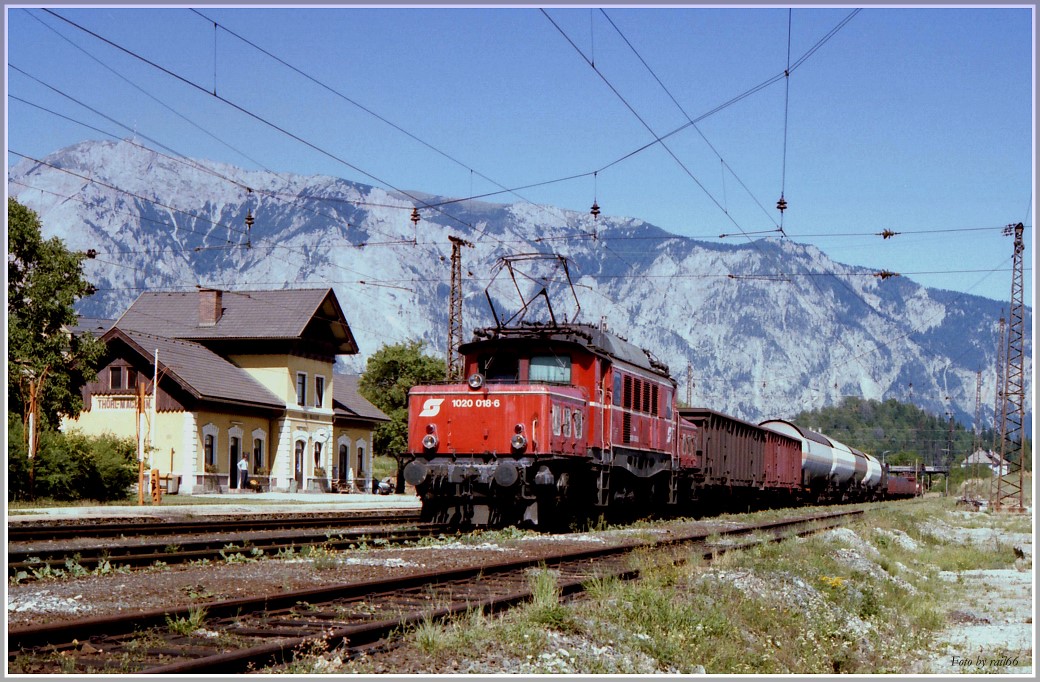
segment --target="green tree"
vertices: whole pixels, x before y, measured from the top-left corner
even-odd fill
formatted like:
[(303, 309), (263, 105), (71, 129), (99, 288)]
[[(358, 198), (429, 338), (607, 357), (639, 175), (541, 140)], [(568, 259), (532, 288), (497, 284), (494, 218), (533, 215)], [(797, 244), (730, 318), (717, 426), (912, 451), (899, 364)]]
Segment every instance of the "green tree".
[(31, 491), (30, 486), (27, 447), (22, 436), (23, 425), (17, 415), (8, 413), (8, 500), (19, 500), (46, 498), (64, 501), (86, 499), (102, 501), (126, 499), (131, 485), (137, 480), (137, 465), (136, 444), (134, 438), (119, 438), (110, 434), (87, 436), (75, 431), (66, 434), (55, 430), (47, 430), (40, 433), (38, 451), (35, 458), (35, 480)]
[(63, 415), (76, 417), (82, 409), (81, 386), (96, 377), (96, 368), (104, 349), (104, 344), (89, 334), (73, 337), (64, 330), (77, 322), (74, 303), (95, 290), (83, 277), (82, 262), (86, 255), (68, 250), (59, 237), (44, 240), (38, 214), (9, 198), (8, 215), (8, 402), (10, 410), (25, 417), (30, 400), (34, 392), (38, 411), (38, 426), (56, 427)]
[(408, 342), (383, 346), (367, 360), (365, 371), (359, 380), (359, 392), (389, 417), (392, 421), (378, 425), (373, 434), (374, 451), (386, 454), (403, 453), (407, 447), (407, 400), (408, 392), (413, 386), (444, 381), (447, 366), (443, 359), (424, 354), (422, 341), (415, 340)]
[(72, 336), (66, 329), (78, 321), (74, 306), (77, 300), (94, 292), (93, 286), (84, 279), (82, 269), (83, 254), (70, 251), (59, 238), (44, 239), (37, 214), (9, 197), (8, 212), (8, 409), (20, 416), (29, 428), (25, 429), (26, 439), (32, 443), (27, 452), (30, 496), (34, 478), (33, 458), (39, 442), (37, 435), (42, 430), (57, 428), (62, 415), (76, 417), (82, 409), (81, 386), (96, 377), (96, 368), (104, 351), (104, 343), (90, 335)]

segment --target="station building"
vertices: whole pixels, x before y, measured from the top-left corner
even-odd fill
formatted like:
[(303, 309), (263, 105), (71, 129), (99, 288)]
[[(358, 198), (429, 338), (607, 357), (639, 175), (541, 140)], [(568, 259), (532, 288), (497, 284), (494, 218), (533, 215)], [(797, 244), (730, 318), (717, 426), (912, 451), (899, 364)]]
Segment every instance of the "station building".
[(76, 420), (64, 419), (62, 429), (77, 429), (88, 435), (106, 432), (138, 439), (148, 469), (156, 468), (173, 489), (182, 494), (239, 490), (238, 462), (244, 453), (250, 466), (247, 486), (276, 491), (339, 490), (372, 491), (372, 430), (388, 417), (358, 393), (358, 377), (334, 373), (335, 356), (355, 354), (359, 350), (333, 289), (231, 291), (202, 288), (194, 292), (149, 292), (141, 295), (117, 321), (85, 320), (72, 333), (90, 331), (106, 342), (107, 350), (96, 380), (83, 387), (84, 409)]

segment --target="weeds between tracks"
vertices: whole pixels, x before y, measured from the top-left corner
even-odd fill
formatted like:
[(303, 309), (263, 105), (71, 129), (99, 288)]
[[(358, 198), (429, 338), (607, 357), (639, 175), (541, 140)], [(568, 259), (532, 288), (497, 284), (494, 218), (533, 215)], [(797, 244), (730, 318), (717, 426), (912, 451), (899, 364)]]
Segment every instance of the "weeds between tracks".
[[(702, 672), (717, 674), (890, 674), (928, 672), (926, 661), (966, 585), (940, 580), (940, 572), (1016, 566), (1012, 544), (998, 540), (983, 546), (972, 546), (943, 535), (943, 525), (958, 522), (950, 497), (902, 502), (869, 509), (864, 518), (844, 528), (725, 554), (710, 563), (695, 561), (678, 565), (660, 561), (660, 552), (639, 552), (632, 558), (642, 577), (634, 582), (608, 578), (590, 580), (582, 600), (561, 601), (552, 571), (532, 572), (534, 598), (530, 604), (494, 618), (475, 611), (443, 623), (425, 622), (402, 635), (394, 652), (341, 662), (333, 652), (323, 652), (314, 665), (322, 672), (429, 674), (445, 673), (598, 674), (684, 674)], [(963, 518), (966, 527), (990, 527), (1029, 533), (1031, 520), (980, 514)], [(296, 671), (307, 671), (306, 657), (295, 662)]]

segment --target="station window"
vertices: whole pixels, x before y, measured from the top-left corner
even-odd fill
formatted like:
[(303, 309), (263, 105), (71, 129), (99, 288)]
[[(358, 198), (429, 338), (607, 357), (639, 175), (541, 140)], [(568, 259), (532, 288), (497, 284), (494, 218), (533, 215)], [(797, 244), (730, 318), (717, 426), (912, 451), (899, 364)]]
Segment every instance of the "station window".
[(136, 370), (128, 367), (126, 370), (126, 388), (131, 389), (137, 389), (138, 375)]
[(546, 356), (533, 356), (530, 361), (529, 381), (533, 383), (540, 382), (559, 384), (571, 384), (571, 360), (569, 356), (548, 355)]
[(263, 450), (264, 443), (263, 439), (255, 438), (253, 444), (253, 456), (254, 472), (264, 467), (263, 459), (264, 455)]
[(120, 390), (124, 388), (123, 383), (123, 367), (110, 367), (110, 389), (115, 390)]
[(210, 465), (216, 465), (215, 454), (215, 441), (214, 436), (210, 434), (206, 434), (204, 437), (204, 448), (205, 464)]
[(323, 407), (323, 402), (325, 387), (325, 377), (321, 376), (315, 376), (315, 407)]
[(295, 442), (294, 455), (294, 474), (296, 479), (298, 480), (302, 479), (305, 443), (302, 439)]
[(307, 390), (306, 392), (307, 377), (306, 373), (298, 372), (296, 378), (297, 404), (301, 406), (306, 405), (306, 400)]

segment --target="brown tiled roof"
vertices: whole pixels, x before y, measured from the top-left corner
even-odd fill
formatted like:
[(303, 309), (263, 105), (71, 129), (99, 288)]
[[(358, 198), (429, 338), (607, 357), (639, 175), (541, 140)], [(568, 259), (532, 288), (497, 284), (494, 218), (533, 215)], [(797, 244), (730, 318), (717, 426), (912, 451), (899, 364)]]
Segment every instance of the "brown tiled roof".
[(198, 343), (153, 335), (114, 327), (103, 337), (107, 343), (118, 337), (143, 356), (152, 360), (157, 349), (160, 374), (170, 377), (198, 399), (280, 409), (285, 410), (285, 402), (240, 368)]
[(358, 390), (359, 377), (355, 375), (335, 374), (333, 378), (333, 402), (336, 417), (354, 417), (376, 421), (390, 421), (390, 418), (377, 407), (363, 397)]
[(339, 354), (357, 353), (357, 346), (332, 288), (321, 289), (296, 289), (253, 291), (221, 291), (221, 318), (213, 325), (200, 324), (200, 292), (144, 292), (115, 323), (121, 330), (142, 332), (168, 338), (205, 341), (210, 340), (264, 339), (269, 340), (300, 338), (313, 319), (329, 323)]

